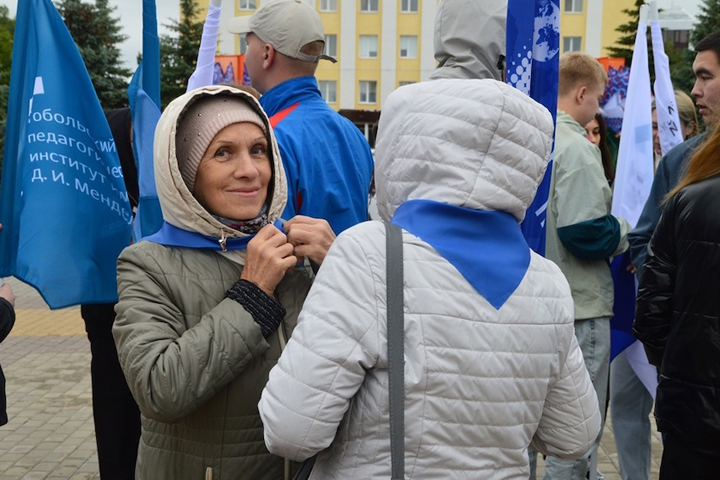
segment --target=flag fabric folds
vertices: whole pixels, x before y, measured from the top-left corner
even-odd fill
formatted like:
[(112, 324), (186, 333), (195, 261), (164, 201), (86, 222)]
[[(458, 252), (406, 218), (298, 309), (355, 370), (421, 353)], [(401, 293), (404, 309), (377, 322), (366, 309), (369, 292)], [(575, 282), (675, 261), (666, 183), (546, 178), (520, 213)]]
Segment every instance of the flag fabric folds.
[[(634, 228), (637, 223), (649, 195), (654, 176), (651, 110), (651, 98), (647, 41), (646, 37), (648, 8), (645, 4), (641, 10), (629, 80), (620, 140), (612, 206), (612, 214), (625, 218)], [(626, 266), (630, 263), (629, 251), (613, 260), (612, 267), (615, 291), (614, 316), (611, 322), (611, 360), (617, 355), (636, 342), (632, 334), (632, 324), (634, 319), (637, 282), (635, 275), (627, 270)], [(655, 379), (640, 378), (645, 385), (656, 382)], [(654, 388), (649, 387), (650, 393), (654, 396)]]
[(129, 244), (132, 215), (113, 138), (83, 61), (71, 36), (51, 0), (24, 0), (18, 3), (15, 32), (0, 205), (0, 222), (4, 225), (0, 237), (0, 276), (13, 275), (36, 288), (51, 308), (60, 308), (81, 303), (112, 302), (117, 300), (115, 262), (121, 250)]
[(188, 81), (187, 92), (197, 88), (213, 84), (213, 79), (215, 67), (215, 56), (218, 32), (220, 22), (221, 6), (210, 2), (208, 6), (208, 13), (204, 24), (201, 42), (198, 54), (196, 69)]
[(654, 3), (650, 25), (656, 78), (654, 88), (658, 128), (662, 155), (666, 154), (669, 150), (683, 141), (682, 131), (670, 74), (668, 57), (665, 53), (661, 28), (658, 20), (656, 3)]
[[(556, 117), (557, 103), (560, 35), (559, 28), (560, 8), (557, 0), (509, 0), (508, 4), (506, 37), (507, 67), (507, 82), (527, 94), (547, 108), (555, 121)], [(529, 207), (521, 227), (530, 247), (537, 253), (544, 255), (545, 249), (545, 227), (552, 166), (552, 157), (545, 176), (539, 187), (535, 198)]]
[(160, 117), (160, 94), (159, 41), (157, 30), (156, 6), (154, 0), (143, 0), (143, 51), (142, 62), (138, 67), (128, 89), (128, 94), (133, 122), (133, 148), (138, 170), (139, 200), (133, 230), (133, 239), (137, 241), (158, 231), (162, 225), (163, 219), (154, 179), (153, 146), (155, 127)]

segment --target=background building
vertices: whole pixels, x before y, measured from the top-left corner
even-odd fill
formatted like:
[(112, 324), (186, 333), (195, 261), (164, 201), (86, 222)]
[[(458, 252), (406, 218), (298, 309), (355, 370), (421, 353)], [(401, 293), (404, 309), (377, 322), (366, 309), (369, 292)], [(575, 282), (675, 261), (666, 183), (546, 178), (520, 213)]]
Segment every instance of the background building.
[[(427, 79), (435, 67), (433, 39), (434, 20), (439, 0), (302, 0), (317, 10), (322, 20), (326, 36), (326, 53), (335, 57), (338, 63), (321, 61), (316, 74), (323, 97), (331, 107), (352, 120), (374, 145), (373, 127), (377, 122), (384, 100), (397, 87)], [(630, 17), (621, 10), (635, 7), (635, 0), (560, 0), (561, 51), (584, 51), (596, 57), (608, 57), (607, 47), (614, 45), (620, 35), (615, 28), (630, 21)], [(245, 52), (245, 36), (230, 34), (225, 27), (227, 20), (235, 16), (250, 15), (266, 0), (224, 0), (222, 8), (218, 53), (234, 55)], [(692, 18), (680, 8), (674, 7), (661, 13), (661, 24), (665, 30), (664, 35), (676, 45), (686, 47), (688, 34), (692, 26)], [(209, 0), (197, 0), (204, 18)]]
[[(339, 63), (320, 62), (316, 76), (323, 96), (330, 106), (350, 116), (352, 111), (379, 111), (387, 95), (399, 86), (427, 79), (435, 66), (433, 51), (433, 29), (438, 0), (303, 0), (318, 11), (322, 19), (326, 35), (326, 53), (335, 57)], [(222, 54), (244, 53), (245, 43), (243, 36), (229, 34), (223, 26), (230, 17), (252, 14), (261, 4), (263, 0), (226, 0), (223, 4), (218, 52)], [(207, 10), (208, 0), (199, 0), (203, 16)]]
[[(583, 51), (596, 57), (608, 57), (607, 47), (613, 46), (620, 36), (617, 27), (630, 21), (630, 17), (621, 10), (634, 8), (635, 0), (560, 0), (561, 52), (572, 51)], [(689, 35), (694, 19), (680, 7), (672, 6), (661, 11), (659, 15), (665, 41), (671, 41), (676, 48), (687, 48)]]

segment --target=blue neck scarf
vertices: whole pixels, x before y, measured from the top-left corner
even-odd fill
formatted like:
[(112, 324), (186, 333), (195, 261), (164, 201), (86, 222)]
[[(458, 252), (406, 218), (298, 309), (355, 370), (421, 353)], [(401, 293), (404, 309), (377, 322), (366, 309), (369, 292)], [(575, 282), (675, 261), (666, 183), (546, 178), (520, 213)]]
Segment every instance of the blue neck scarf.
[(474, 288), (496, 309), (500, 309), (516, 289), (524, 277), (530, 264), (531, 254), (518, 222), (512, 215), (504, 212), (475, 210), (428, 200), (411, 200), (400, 205), (393, 216), (392, 223), (415, 235), (436, 249), (440, 255), (453, 265)]
[[(222, 250), (222, 246), (219, 238), (208, 236), (178, 228), (164, 221), (161, 229), (156, 233), (142, 239), (170, 247), (199, 248), (213, 250)], [(246, 249), (248, 242), (256, 235), (250, 235), (240, 238), (226, 238), (226, 248), (228, 251)], [(274, 224), (279, 230), (284, 231), (282, 224), (278, 219)]]

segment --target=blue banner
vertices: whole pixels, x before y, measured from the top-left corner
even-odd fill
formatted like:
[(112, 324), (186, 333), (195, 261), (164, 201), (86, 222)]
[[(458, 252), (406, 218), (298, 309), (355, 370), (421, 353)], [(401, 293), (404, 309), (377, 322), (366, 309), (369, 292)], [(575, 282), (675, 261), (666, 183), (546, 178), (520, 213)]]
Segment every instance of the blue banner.
[[(557, 103), (560, 32), (559, 28), (560, 12), (558, 0), (508, 0), (506, 43), (507, 83), (525, 93), (546, 107), (552, 115), (554, 123), (556, 117)], [(552, 166), (552, 159), (543, 180), (521, 226), (530, 247), (541, 256), (545, 254), (545, 227)]]
[(0, 202), (0, 223), (4, 224), (0, 237), (0, 276), (13, 275), (35, 287), (52, 309), (83, 303), (112, 302), (117, 300), (116, 259), (123, 248), (130, 243), (132, 215), (112, 134), (82, 59), (70, 34), (51, 0), (24, 0), (19, 2), (16, 20)]
[(133, 231), (133, 237), (135, 241), (155, 233), (161, 228), (163, 221), (162, 214), (157, 194), (154, 177), (153, 147), (155, 127), (160, 117), (160, 94), (159, 41), (157, 30), (156, 6), (154, 0), (143, 0), (143, 58), (135, 73), (128, 89), (128, 94), (133, 122), (133, 149), (137, 165), (139, 188), (139, 199)]

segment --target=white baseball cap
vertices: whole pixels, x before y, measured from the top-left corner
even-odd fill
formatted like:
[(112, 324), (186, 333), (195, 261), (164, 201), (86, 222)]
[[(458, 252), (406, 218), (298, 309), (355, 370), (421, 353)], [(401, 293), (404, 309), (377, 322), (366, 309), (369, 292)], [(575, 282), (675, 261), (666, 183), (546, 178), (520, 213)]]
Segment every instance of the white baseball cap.
[(301, 0), (266, 0), (253, 15), (235, 17), (228, 22), (228, 30), (232, 33), (238, 34), (255, 33), (263, 42), (271, 44), (274, 49), (289, 57), (316, 64), (321, 58), (335, 63), (336, 59), (330, 56), (322, 54), (317, 56), (309, 55), (301, 52), (302, 47), (314, 41), (325, 41), (323, 26), (320, 17), (314, 9)]

